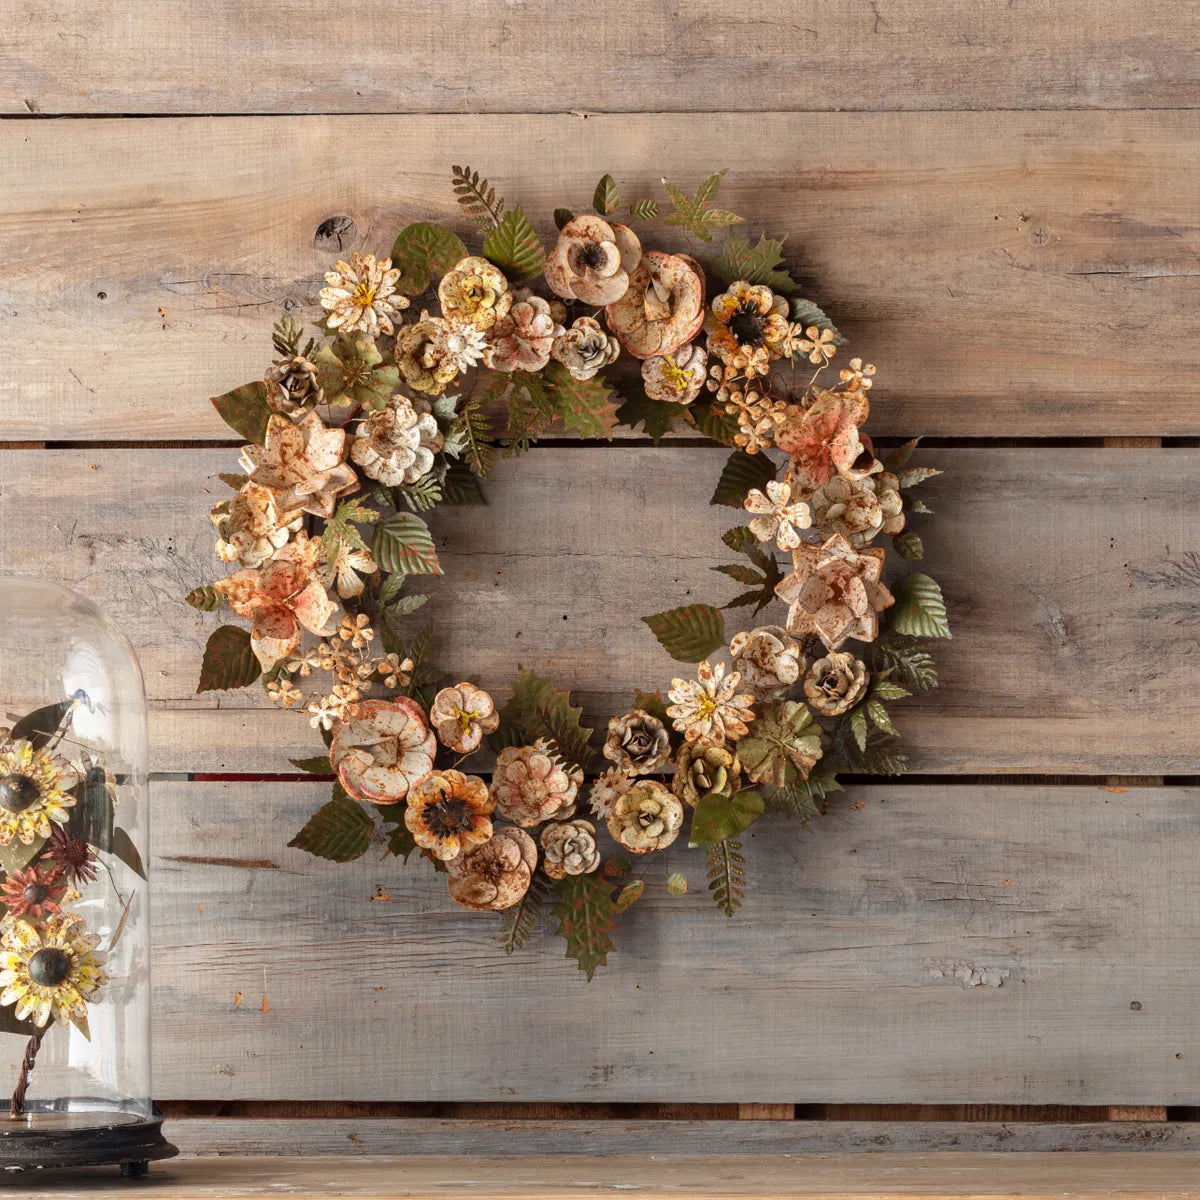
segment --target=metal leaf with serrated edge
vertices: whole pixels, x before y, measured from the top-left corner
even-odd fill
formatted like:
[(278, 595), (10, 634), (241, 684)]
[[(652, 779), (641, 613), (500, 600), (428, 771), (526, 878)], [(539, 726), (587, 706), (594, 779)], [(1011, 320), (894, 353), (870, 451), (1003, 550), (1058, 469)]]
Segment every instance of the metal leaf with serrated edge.
[(709, 845), (705, 850), (709, 890), (716, 904), (728, 917), (732, 918), (744, 899), (745, 882), (744, 869), (745, 858), (741, 853), (741, 843), (736, 840), (726, 840)]
[(223, 420), (241, 436), (256, 444), (264, 444), (268, 420), (272, 410), (267, 401), (266, 384), (258, 380), (212, 398), (212, 403)]
[(543, 379), (548, 389), (558, 419), (565, 430), (577, 432), (580, 437), (612, 440), (613, 430), (619, 422), (618, 408), (613, 399), (613, 390), (602, 378), (594, 377), (589, 380), (576, 380), (564, 365), (556, 361), (550, 363), (543, 373)]
[(944, 598), (939, 585), (928, 575), (914, 574), (905, 578), (895, 590), (896, 602), (890, 614), (890, 626), (896, 632), (912, 636), (939, 638), (951, 638)]
[(334, 772), (328, 754), (288, 760), (299, 769), (308, 773), (318, 775), (329, 775)]
[(732, 235), (724, 242), (720, 256), (712, 263), (711, 270), (715, 275), (729, 283), (739, 280), (767, 286), (775, 292), (786, 294), (796, 289), (796, 284), (785, 267), (779, 269), (783, 261), (783, 241), (761, 235), (757, 244), (752, 247), (747, 239)]
[(679, 405), (650, 398), (641, 386), (635, 386), (632, 394), (627, 397), (616, 411), (617, 423), (633, 429), (640, 423), (646, 435), (656, 442), (671, 432), (676, 418), (681, 416)]
[(892, 736), (899, 736), (899, 732), (896, 728), (882, 702), (873, 698), (867, 701), (867, 711), (870, 718), (875, 725), (884, 732)]
[(430, 289), (432, 274), (443, 275), (468, 254), (466, 247), (457, 235), (442, 226), (425, 222), (419, 222), (408, 225), (397, 235), (391, 253), (392, 264), (402, 272), (396, 288), (407, 295), (418, 295)]
[(261, 676), (261, 667), (251, 648), (251, 633), (243, 627), (224, 624), (212, 633), (205, 647), (197, 692), (233, 689), (248, 686)]
[(681, 896), (686, 894), (688, 890), (688, 881), (682, 873), (676, 872), (668, 875), (666, 882), (666, 889), (668, 893), (673, 896)]
[(614, 213), (619, 206), (620, 200), (618, 189), (614, 179), (610, 174), (605, 174), (598, 183), (593, 196), (593, 207), (600, 216), (608, 216)]
[(642, 618), (671, 657), (682, 662), (697, 663), (725, 645), (724, 615), (719, 610), (705, 603), (679, 607)]
[(372, 542), (372, 554), (381, 569), (389, 573), (400, 572), (407, 575), (429, 574), (440, 575), (442, 571), (428, 526), (421, 518), (409, 513), (398, 513), (377, 524)]
[(198, 610), (210, 612), (215, 611), (224, 603), (224, 597), (212, 584), (200, 586), (191, 590), (185, 597), (187, 603)]
[(483, 254), (513, 280), (528, 279), (541, 271), (545, 261), (545, 251), (535, 229), (524, 214), (522, 207), (518, 205), (501, 219), (499, 223), (484, 239)]
[(644, 198), (631, 203), (629, 207), (630, 214), (634, 219), (647, 221), (655, 219), (659, 216), (659, 205), (654, 199)]
[(331, 800), (316, 812), (288, 845), (334, 862), (348, 862), (360, 858), (369, 847), (375, 823), (362, 804), (349, 797), (339, 785), (335, 783)]
[(693, 847), (710, 845), (737, 835), (742, 832), (762, 816), (765, 805), (764, 797), (759, 791), (745, 790), (731, 796), (714, 793), (709, 793), (701, 798), (694, 809), (688, 844)]
[(762, 453), (751, 455), (741, 450), (735, 450), (725, 464), (709, 504), (741, 508), (750, 489), (764, 489), (767, 483), (776, 478), (777, 469), (774, 463)]
[(923, 542), (919, 535), (912, 531), (906, 531), (893, 536), (893, 544), (898, 554), (903, 558), (910, 560), (920, 560), (924, 554)]
[(574, 959), (590, 982), (599, 966), (607, 964), (607, 955), (614, 948), (610, 933), (615, 927), (612, 885), (599, 874), (568, 876), (555, 885), (559, 900), (554, 909), (554, 914), (559, 920), (557, 934), (566, 940), (566, 956)]

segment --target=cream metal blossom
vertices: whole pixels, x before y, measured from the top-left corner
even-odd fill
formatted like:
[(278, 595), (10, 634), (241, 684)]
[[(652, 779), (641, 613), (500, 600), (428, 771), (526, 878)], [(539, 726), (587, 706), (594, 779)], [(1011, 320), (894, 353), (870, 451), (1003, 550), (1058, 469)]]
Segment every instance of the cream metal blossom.
[(549, 819), (566, 819), (573, 815), (582, 775), (556, 759), (549, 743), (538, 742), (530, 746), (505, 748), (500, 752), (493, 772), (492, 791), (498, 814), (527, 829)]
[(744, 509), (756, 515), (749, 523), (750, 530), (761, 543), (775, 540), (781, 550), (793, 550), (801, 541), (798, 530), (810, 528), (812, 521), (809, 505), (801, 500), (792, 501), (792, 487), (786, 482), (772, 480), (767, 483), (765, 493), (752, 487), (744, 500)]
[(372, 337), (394, 334), (395, 328), (392, 318), (399, 319), (400, 311), (409, 307), (410, 300), (395, 290), (402, 271), (392, 267), (391, 259), (377, 260), (374, 255), (354, 252), (349, 263), (340, 260), (325, 276), (327, 286), (319, 292), (320, 305), (331, 314), (327, 319), (328, 328), (348, 333), (360, 330)]
[(436, 740), (419, 705), (408, 697), (398, 697), (391, 701), (367, 700), (350, 706), (333, 736), (330, 753), (331, 763), (346, 791), (357, 799), (385, 805), (402, 801), (413, 785), (431, 771), (436, 750)]
[(418, 412), (410, 399), (397, 392), (385, 408), (368, 414), (362, 421), (350, 447), (350, 457), (367, 476), (390, 487), (413, 482), (432, 471), (435, 453), (442, 448), (443, 439), (435, 419), (429, 412)]
[(13, 1005), (16, 1020), (31, 1019), (35, 1025), (45, 1028), (51, 1020), (60, 1025), (86, 1022), (88, 1003), (109, 980), (102, 969), (107, 956), (96, 949), (101, 938), (88, 932), (82, 917), (72, 913), (61, 913), (36, 923), (19, 918), (4, 923), (0, 950), (0, 1006)]
[(0, 749), (0, 846), (8, 846), (15, 840), (26, 846), (31, 845), (37, 837), (48, 838), (52, 831), (52, 824), (65, 826), (77, 799), (69, 792), (77, 781), (77, 775), (68, 763), (44, 750), (35, 750), (30, 742), (22, 739)]
[(742, 677), (735, 671), (725, 677), (725, 664), (719, 663), (714, 667), (707, 659), (698, 664), (696, 680), (673, 679), (668, 695), (672, 703), (665, 711), (673, 718), (674, 727), (689, 743), (704, 738), (718, 745), (724, 745), (726, 741), (735, 742), (748, 732), (748, 723), (754, 719), (753, 694), (737, 692)]
[(435, 697), (429, 713), (430, 721), (443, 745), (458, 754), (473, 753), (481, 744), (484, 736), (493, 732), (498, 728), (500, 721), (493, 699), (487, 692), (467, 682), (441, 689)]

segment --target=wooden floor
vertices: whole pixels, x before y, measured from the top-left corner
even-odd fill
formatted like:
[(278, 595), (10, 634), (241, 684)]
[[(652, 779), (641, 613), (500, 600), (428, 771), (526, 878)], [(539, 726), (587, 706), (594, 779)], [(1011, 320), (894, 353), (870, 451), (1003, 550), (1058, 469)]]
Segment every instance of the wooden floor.
[[(194, 1153), (463, 1154), (577, 1152), (583, 1134), (613, 1155), (739, 1147), (738, 1153), (1109, 1150), (1094, 1168), (1013, 1156), (1003, 1178), (965, 1154), (941, 1176), (815, 1163), (807, 1176), (663, 1177), (629, 1175), (627, 1195), (970, 1194), (1183, 1194), (1196, 1183), (1192, 1118), (1200, 1105), (1200, 888), (1200, 159), (1200, 8), (1161, 0), (826, 0), (465, 4), (298, 0), (147, 6), (124, 0), (32, 0), (0, 35), (0, 566), (61, 579), (109, 607), (139, 648), (151, 698), (156, 775), (156, 1090)], [(260, 372), (280, 310), (310, 304), (328, 262), (352, 248), (384, 251), (405, 221), (453, 218), (448, 165), (465, 161), (491, 175), (549, 232), (555, 204), (583, 204), (604, 170), (636, 191), (728, 166), (728, 204), (786, 241), (791, 268), (880, 372), (871, 425), (886, 440), (924, 433), (945, 476), (931, 484), (925, 542), (955, 623), (940, 690), (897, 712), (914, 757), (912, 777), (854, 785), (809, 835), (762, 825), (749, 845), (750, 903), (731, 923), (696, 896), (650, 900), (623, 932), (618, 962), (588, 987), (545, 932), (510, 961), (497, 951), (490, 924), (452, 908), (436, 880), (375, 856), (330, 868), (284, 846), (321, 791), (286, 762), (313, 749), (307, 725), (252, 696), (193, 695), (199, 650), (215, 621), (181, 599), (217, 571), (206, 509), (236, 451), (205, 399)], [(448, 511), (436, 525), (456, 604), (435, 599), (444, 662), (496, 685), (521, 664), (551, 671), (599, 719), (674, 672), (636, 617), (720, 590), (717, 536), (728, 522), (706, 503), (719, 454), (687, 438), (657, 448), (630, 437), (605, 446), (546, 445), (498, 471), (485, 521)], [(339, 1195), (559, 1195), (573, 1177), (561, 1162), (534, 1185), (496, 1168), (484, 1190), (396, 1190), (388, 1167), (361, 1163)], [(180, 1196), (259, 1196), (279, 1164), (165, 1193)], [(696, 539), (674, 551), (661, 530), (687, 522)], [(1153, 1176), (1121, 1152), (1158, 1148)], [(288, 1179), (314, 1194), (312, 1165)], [(682, 851), (666, 869), (700, 872)]]

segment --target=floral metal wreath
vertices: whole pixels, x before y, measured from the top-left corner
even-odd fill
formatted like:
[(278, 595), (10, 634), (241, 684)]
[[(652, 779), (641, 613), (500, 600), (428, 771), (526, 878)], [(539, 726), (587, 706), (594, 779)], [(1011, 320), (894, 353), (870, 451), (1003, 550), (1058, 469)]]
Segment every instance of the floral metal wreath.
[[(906, 766), (886, 704), (936, 685), (935, 665), (920, 639), (950, 636), (940, 588), (924, 573), (885, 587), (883, 535), (906, 560), (924, 552), (907, 516), (929, 511), (909, 490), (938, 471), (907, 466), (915, 441), (880, 459), (863, 432), (876, 367), (852, 357), (834, 384), (821, 382), (843, 340), (818, 306), (802, 297), (782, 261), (782, 241), (727, 233), (743, 219), (715, 205), (722, 171), (689, 194), (667, 183), (664, 224), (683, 232), (691, 253), (645, 248), (645, 234), (615, 219), (621, 203), (611, 175), (600, 180), (590, 214), (556, 209), (557, 240), (549, 254), (520, 206), (510, 209), (477, 171), (454, 167), (452, 186), (465, 215), (483, 236), (479, 253), (441, 225), (414, 223), (400, 231), (388, 259), (357, 252), (325, 274), (318, 336), (305, 338), (290, 317), (275, 327), (276, 358), (263, 378), (213, 400), (222, 417), (247, 440), (239, 475), (222, 475), (235, 494), (212, 508), (219, 559), (239, 569), (187, 598), (204, 611), (226, 604), (252, 626), (221, 625), (207, 643), (198, 690), (243, 687), (261, 678), (274, 704), (306, 712), (328, 751), (295, 765), (336, 779), (332, 797), (289, 844), (338, 863), (361, 857), (375, 839), (378, 816), (387, 851), (406, 860), (415, 853), (445, 872), (451, 896), (465, 908), (503, 912), (502, 945), (510, 953), (525, 944), (550, 893), (568, 953), (589, 976), (608, 959), (615, 922), (646, 890), (634, 864), (684, 839), (704, 852), (709, 893), (732, 916), (745, 892), (741, 835), (767, 811), (813, 819), (842, 773), (899, 773)], [(619, 423), (659, 440), (679, 422), (732, 449), (712, 499), (750, 514), (722, 537), (738, 561), (715, 568), (746, 589), (721, 607), (787, 605), (786, 620), (726, 636), (722, 608), (696, 603), (642, 618), (673, 658), (698, 665), (694, 678), (675, 678), (667, 695), (637, 691), (628, 711), (610, 719), (601, 751), (609, 766), (586, 787), (595, 752), (580, 709), (548, 679), (520, 669), (503, 706), (472, 682), (445, 682), (431, 660), (433, 629), (408, 629), (425, 596), (410, 583), (442, 572), (424, 514), (439, 504), (476, 504), (498, 453), (517, 455), (551, 429), (607, 439)], [(660, 202), (647, 198), (628, 205), (628, 220), (643, 225), (660, 217)], [(625, 358), (641, 367), (620, 377), (623, 401), (601, 374)], [(462, 768), (491, 749), (490, 781)], [(678, 871), (665, 878), (672, 896), (686, 892), (688, 880)], [(618, 847), (606, 858), (602, 830)]]

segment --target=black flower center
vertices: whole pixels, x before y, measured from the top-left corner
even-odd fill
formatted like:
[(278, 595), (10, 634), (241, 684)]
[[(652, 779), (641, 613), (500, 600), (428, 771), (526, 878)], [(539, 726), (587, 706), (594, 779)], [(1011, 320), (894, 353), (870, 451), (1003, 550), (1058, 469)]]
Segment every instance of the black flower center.
[(44, 884), (38, 883), (31, 883), (24, 890), (22, 894), (24, 901), (31, 905), (40, 905), (48, 898), (49, 892), (48, 888)]
[(36, 783), (28, 776), (20, 774), (10, 774), (0, 779), (0, 808), (14, 814), (23, 812), (29, 808), (39, 799), (40, 793)]
[(742, 305), (733, 315), (729, 321), (729, 328), (739, 345), (757, 348), (763, 344), (763, 337), (766, 326), (766, 317), (755, 308), (749, 305)]
[(607, 263), (607, 256), (601, 244), (594, 242), (589, 242), (580, 252), (579, 261), (588, 269), (597, 269)]
[(471, 810), (465, 801), (457, 798), (448, 798), (431, 806), (426, 811), (424, 817), (425, 823), (430, 832), (441, 837), (468, 831), (471, 827)]
[(63, 950), (51, 947), (38, 950), (29, 961), (29, 975), (32, 982), (43, 987), (55, 987), (63, 983), (69, 976), (71, 964), (70, 958)]

